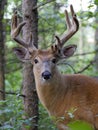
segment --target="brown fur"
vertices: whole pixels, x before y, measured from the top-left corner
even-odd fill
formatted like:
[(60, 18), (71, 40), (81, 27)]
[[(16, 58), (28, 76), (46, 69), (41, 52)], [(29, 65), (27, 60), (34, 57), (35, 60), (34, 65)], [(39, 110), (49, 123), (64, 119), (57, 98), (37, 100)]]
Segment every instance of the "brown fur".
[[(56, 50), (56, 53), (51, 51), (51, 49), (45, 50), (35, 50), (31, 53), (29, 55), (31, 63), (34, 65), (33, 69), (36, 83), (36, 87), (39, 98), (42, 103), (47, 110), (50, 116), (54, 116), (55, 117), (55, 121), (59, 130), (66, 130), (67, 128), (67, 126), (66, 126), (70, 121), (77, 120), (81, 120), (85, 121), (89, 123), (98, 130), (98, 80), (97, 80), (94, 78), (93, 78), (78, 74), (70, 75), (64, 75), (59, 72), (56, 64), (60, 57), (59, 57), (61, 54), (66, 57), (64, 58), (67, 58), (73, 54), (75, 50), (76, 46), (72, 45), (73, 46), (68, 46), (63, 48), (64, 54), (60, 53), (58, 57), (57, 53), (59, 53), (60, 52)], [(50, 73), (51, 73), (51, 77), (49, 80), (45, 80), (42, 76), (43, 71), (44, 72), (47, 71)], [(22, 50), (20, 47), (19, 52), (21, 51), (21, 53), (17, 53), (18, 51), (17, 49), (15, 50), (17, 55), (21, 58), (21, 54), (25, 54), (23, 48)], [(53, 62), (53, 59), (56, 59), (56, 63)], [(25, 56), (23, 58), (23, 55), (22, 55), (23, 59)], [(63, 116), (63, 121), (62, 119)]]
[[(64, 75), (60, 74), (56, 66), (53, 68), (52, 73), (53, 77), (50, 80), (50, 81), (43, 82), (41, 78), (42, 66), (44, 60), (48, 60), (49, 62), (53, 56), (53, 55), (49, 53), (44, 51), (45, 52), (40, 52), (37, 56), (38, 59), (41, 60), (42, 63), (37, 66), (38, 65), (34, 65), (34, 72), (36, 83), (37, 92), (40, 100), (44, 106), (47, 110), (49, 114), (50, 115), (56, 117), (57, 120), (62, 117), (64, 117), (64, 120), (56, 121), (58, 122), (57, 125), (59, 129), (60, 130), (66, 130), (66, 124), (73, 120), (82, 120), (87, 122), (97, 129), (98, 129), (98, 82), (96, 79), (82, 75), (78, 74), (70, 75)], [(69, 115), (69, 113), (73, 108), (73, 116), (75, 117), (71, 118)]]
[[(75, 51), (77, 46), (75, 45), (70, 45), (63, 48), (62, 48), (66, 41), (69, 39), (78, 31), (79, 27), (79, 23), (78, 21), (72, 5), (71, 4), (70, 8), (72, 16), (72, 20), (70, 22), (67, 10), (65, 10), (66, 19), (67, 23), (68, 33), (66, 33), (60, 40), (60, 38), (56, 36), (57, 42), (57, 44), (52, 45), (50, 49), (44, 50), (37, 49), (34, 45), (32, 46), (31, 46), (33, 42), (32, 40), (32, 36), (30, 36), (30, 42), (27, 44), (24, 40), (19, 37), (19, 34), (21, 29), (26, 23), (27, 22), (22, 22), (17, 27), (17, 13), (15, 13), (12, 19), (11, 34), (12, 38), (17, 42), (24, 47), (14, 48), (15, 53), (21, 61), (25, 62), (30, 61), (34, 66), (34, 73), (36, 84), (37, 91), (39, 98), (44, 106), (47, 110), (50, 115), (56, 117), (57, 127), (61, 130), (66, 130), (68, 127), (65, 125), (72, 120), (81, 120), (86, 121), (90, 123), (98, 130), (98, 82), (92, 78), (86, 76), (80, 75), (64, 75), (60, 74), (56, 66), (54, 57), (55, 59), (56, 57), (56, 63), (59, 59), (63, 58), (67, 58), (73, 55)], [(44, 81), (42, 75), (45, 70), (49, 75), (50, 73), (51, 77), (47, 82), (45, 78), (44, 77)], [(71, 110), (73, 117), (72, 119), (70, 115), (69, 115)], [(63, 120), (59, 119), (64, 116)]]

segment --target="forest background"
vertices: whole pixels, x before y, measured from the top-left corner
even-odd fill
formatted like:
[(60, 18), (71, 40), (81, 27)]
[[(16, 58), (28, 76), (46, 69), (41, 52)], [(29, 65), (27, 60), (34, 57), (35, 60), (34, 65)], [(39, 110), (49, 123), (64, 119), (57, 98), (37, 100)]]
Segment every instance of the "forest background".
[[(98, 77), (98, 0), (75, 0), (77, 1), (71, 0), (36, 0), (32, 1), (26, 0), (20, 1), (22, 0), (0, 0), (0, 130), (51, 130), (56, 130), (55, 126), (52, 122), (46, 111), (38, 100), (36, 93), (37, 92), (33, 92), (35, 88), (34, 80), (32, 81), (26, 77), (29, 76), (26, 74), (29, 69), (32, 70), (32, 66), (20, 62), (16, 57), (13, 52), (13, 47), (17, 46), (16, 42), (12, 40), (10, 35), (11, 27), (11, 18), (14, 12), (17, 10), (19, 18), (21, 22), (24, 16), (23, 12), (30, 9), (25, 5), (27, 1), (32, 2), (31, 7), (35, 12), (37, 20), (34, 26), (33, 22), (31, 28), (37, 32), (31, 31), (35, 34), (34, 37), (36, 42), (36, 46), (43, 49), (48, 47), (55, 42), (55, 35), (61, 36), (66, 30), (66, 24), (65, 19), (64, 10), (67, 9), (70, 15), (70, 3), (74, 6), (75, 11), (79, 20), (80, 28), (77, 34), (66, 43), (66, 45), (73, 44), (77, 44), (77, 50), (74, 56), (66, 61), (64, 60), (58, 63), (58, 66), (62, 74), (63, 73), (71, 73), (69, 74), (77, 73), (81, 73), (89, 76), (93, 76)], [(90, 130), (90, 128), (82, 122), (75, 122), (74, 125), (69, 124), (72, 128), (72, 130), (85, 130)], [(33, 87), (28, 84), (29, 82), (33, 82)], [(33, 94), (34, 95), (30, 95), (30, 90)], [(25, 99), (26, 97), (30, 97), (26, 100)], [(69, 113), (72, 114), (73, 110)], [(30, 75), (32, 76), (33, 71)], [(32, 91), (31, 87), (34, 89)], [(75, 127), (77, 124), (77, 129)], [(32, 100), (28, 99), (32, 98)]]

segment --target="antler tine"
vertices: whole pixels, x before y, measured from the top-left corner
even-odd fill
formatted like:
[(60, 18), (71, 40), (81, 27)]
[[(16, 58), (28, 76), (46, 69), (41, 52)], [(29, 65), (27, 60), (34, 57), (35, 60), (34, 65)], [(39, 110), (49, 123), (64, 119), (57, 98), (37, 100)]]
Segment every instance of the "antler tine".
[(53, 53), (56, 52), (61, 49), (61, 45), (62, 46), (60, 38), (56, 35), (55, 34), (56, 41), (57, 39), (57, 44), (53, 44), (51, 47), (51, 49)]
[(66, 21), (67, 27), (69, 30), (71, 27), (71, 22), (69, 17), (68, 12), (69, 11), (65, 10)]
[(76, 14), (75, 13), (72, 5), (70, 5), (71, 14), (72, 16), (76, 16)]
[(30, 32), (29, 45), (29, 51), (33, 52), (31, 51), (36, 50), (38, 49), (36, 48), (32, 39), (32, 32)]
[(30, 47), (34, 46), (32, 44), (32, 33), (30, 32), (29, 44), (29, 48)]
[(11, 30), (16, 28), (17, 26), (17, 21), (16, 14), (17, 16), (17, 12), (16, 10), (13, 16), (12, 16), (11, 29)]
[(61, 40), (60, 39), (56, 34), (55, 37), (57, 41), (57, 44), (60, 48), (62, 44), (61, 45)]
[(26, 23), (27, 22), (23, 22), (18, 25), (17, 24), (17, 20), (18, 22), (17, 17), (17, 10), (12, 17), (11, 30), (11, 35), (12, 39), (13, 39), (18, 43), (23, 46), (23, 47), (28, 48), (28, 45), (24, 42), (26, 41), (22, 41), (24, 40), (19, 37), (19, 34), (22, 28)]
[(70, 21), (69, 16), (67, 10), (65, 10), (66, 22), (68, 30), (67, 34), (63, 34), (65, 35), (61, 38), (61, 41), (62, 47), (67, 40), (68, 40), (78, 31), (79, 27), (79, 23), (75, 13), (72, 5), (70, 7), (72, 18), (72, 22)]

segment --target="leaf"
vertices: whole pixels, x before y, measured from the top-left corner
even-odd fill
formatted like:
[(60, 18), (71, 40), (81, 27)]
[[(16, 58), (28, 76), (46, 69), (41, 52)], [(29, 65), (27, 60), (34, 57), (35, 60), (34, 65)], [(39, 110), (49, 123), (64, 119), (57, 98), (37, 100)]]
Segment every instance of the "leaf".
[(98, 0), (95, 0), (94, 2), (98, 7)]
[(68, 125), (71, 129), (72, 130), (94, 130), (91, 126), (91, 125), (85, 122), (81, 121), (75, 121), (68, 124)]
[(88, 7), (89, 10), (91, 8), (94, 7), (94, 4), (90, 4)]
[(12, 130), (11, 129), (13, 130), (13, 127), (9, 125), (4, 125), (6, 126), (0, 127), (0, 129), (5, 130), (10, 130), (8, 129)]

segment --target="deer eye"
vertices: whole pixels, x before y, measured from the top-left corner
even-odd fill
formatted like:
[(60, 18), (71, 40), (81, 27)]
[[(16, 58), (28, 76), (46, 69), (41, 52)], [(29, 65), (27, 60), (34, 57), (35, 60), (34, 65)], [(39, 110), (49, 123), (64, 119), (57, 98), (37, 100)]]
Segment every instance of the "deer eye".
[(38, 62), (38, 60), (36, 59), (34, 59), (34, 63), (37, 64)]
[(54, 63), (55, 65), (56, 61), (56, 58), (54, 58), (53, 60), (52, 58), (52, 63)]

